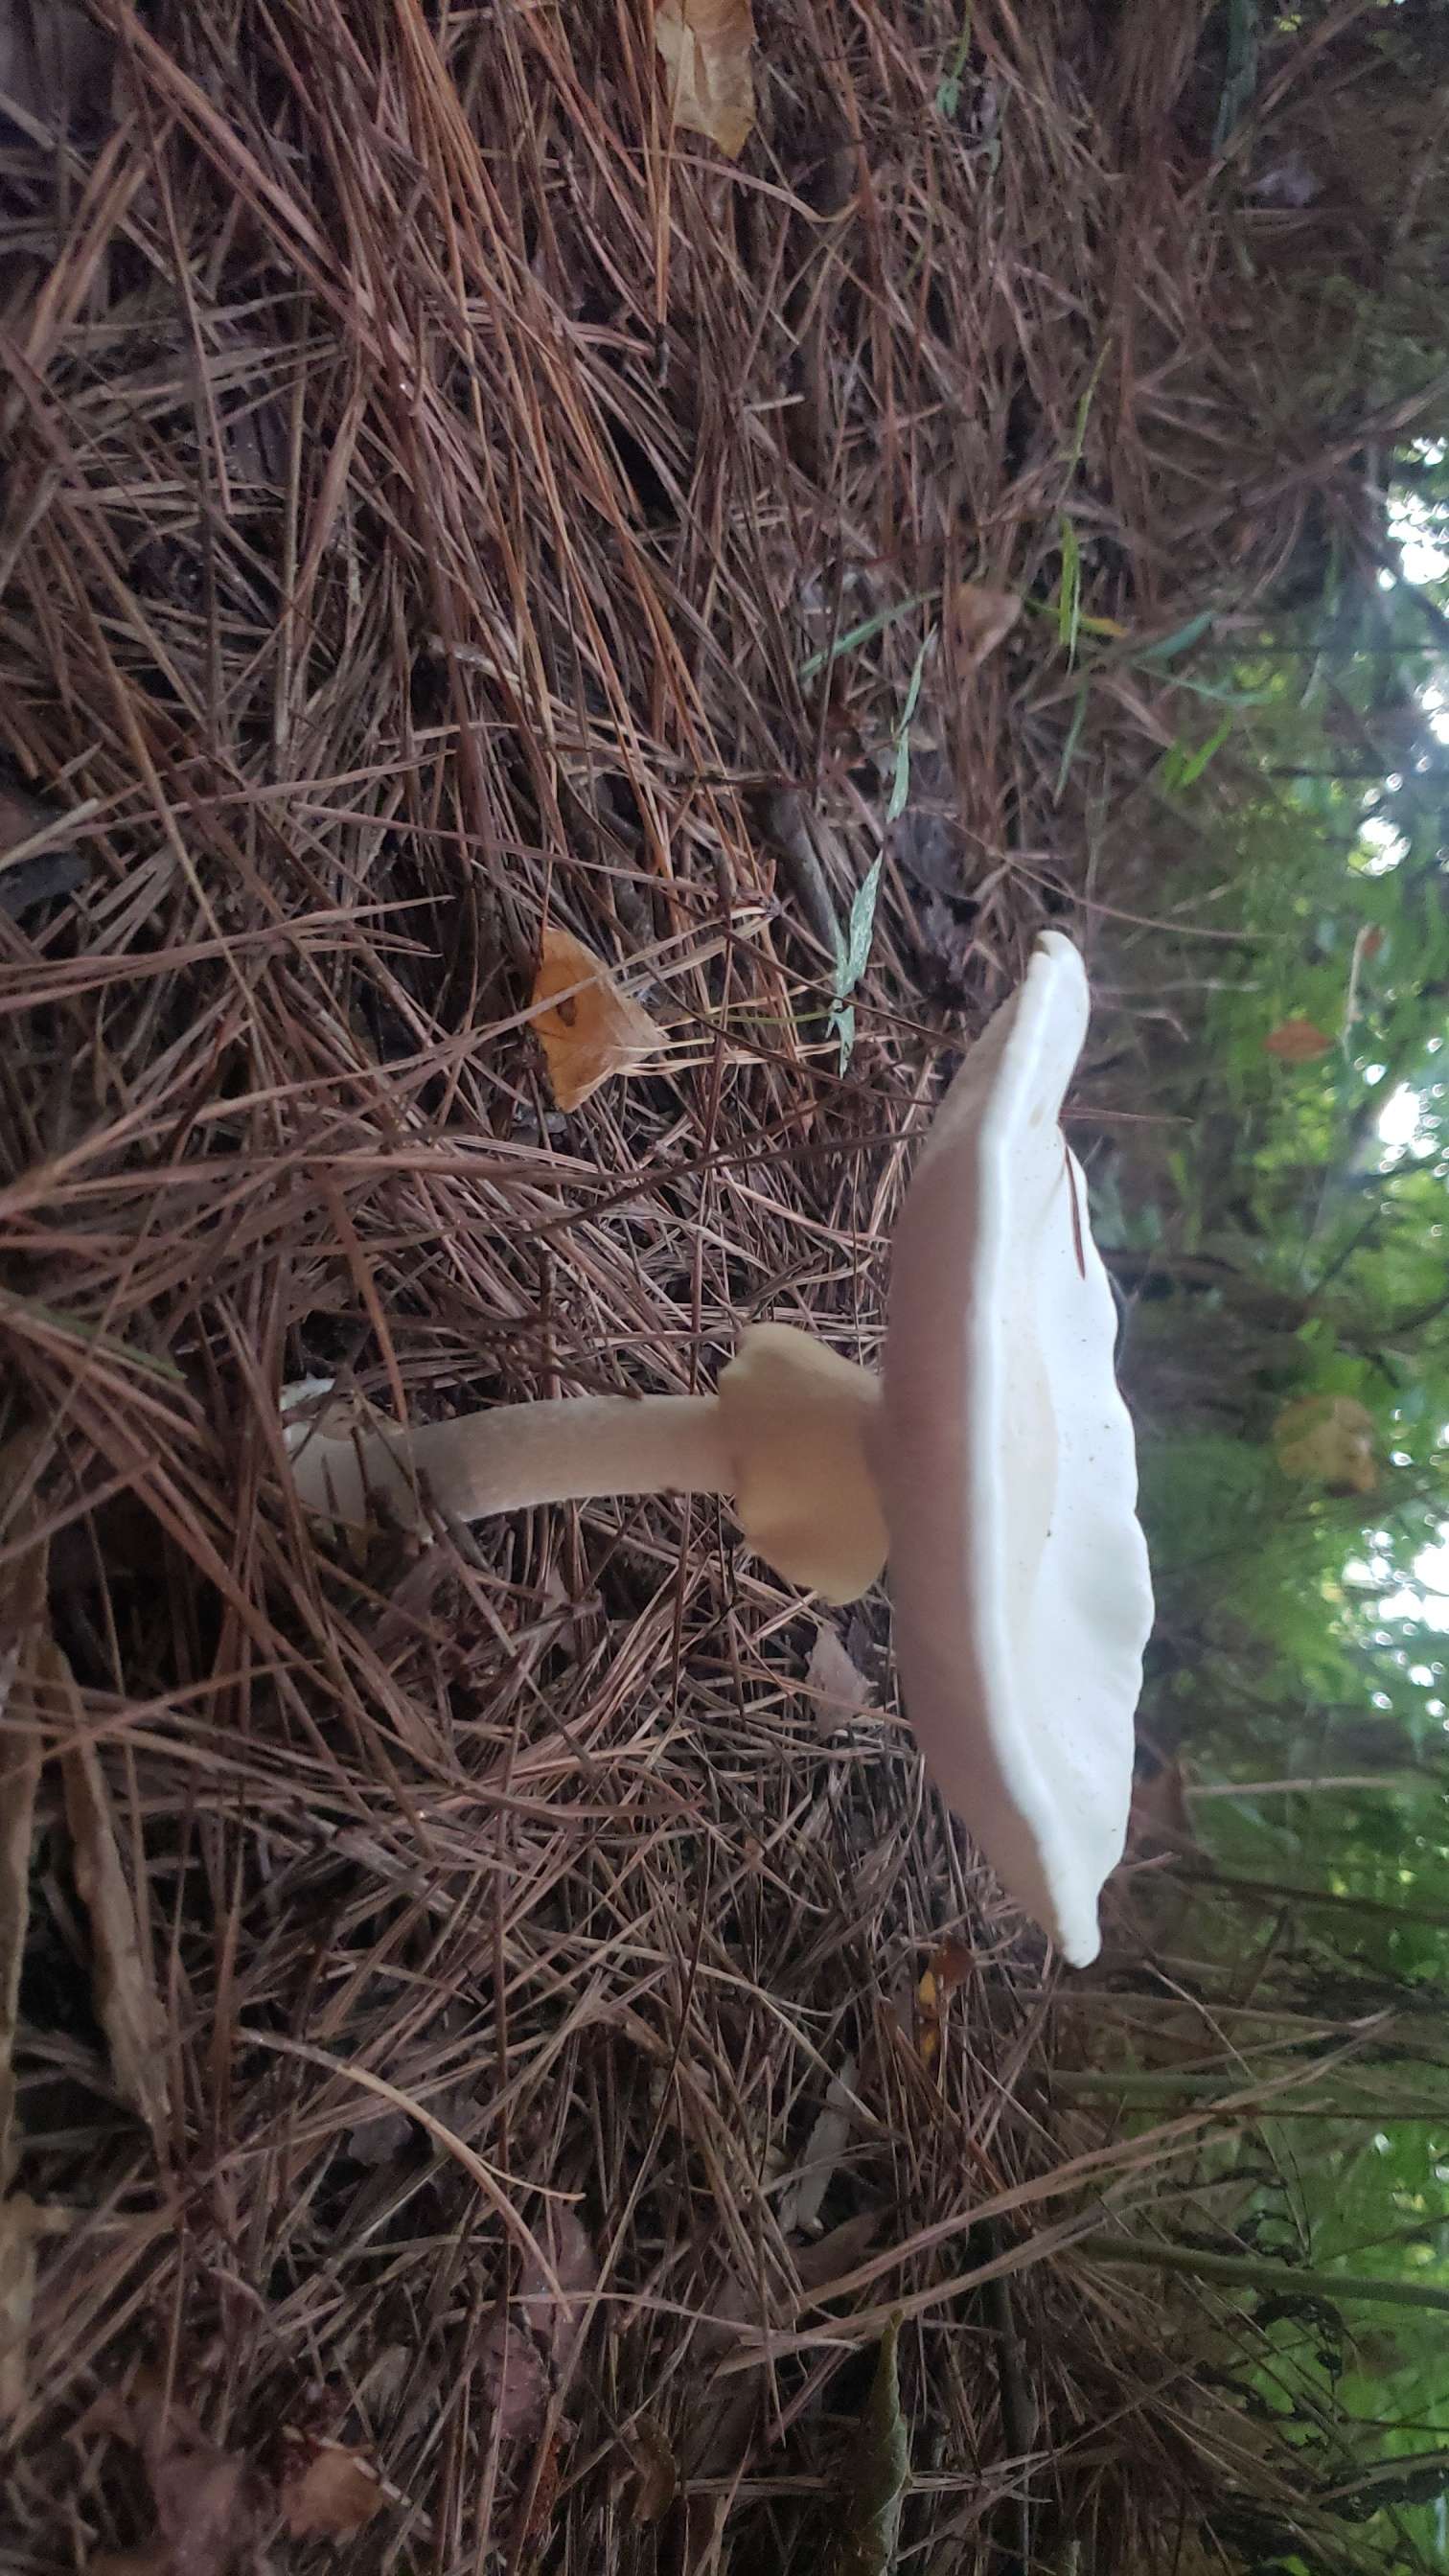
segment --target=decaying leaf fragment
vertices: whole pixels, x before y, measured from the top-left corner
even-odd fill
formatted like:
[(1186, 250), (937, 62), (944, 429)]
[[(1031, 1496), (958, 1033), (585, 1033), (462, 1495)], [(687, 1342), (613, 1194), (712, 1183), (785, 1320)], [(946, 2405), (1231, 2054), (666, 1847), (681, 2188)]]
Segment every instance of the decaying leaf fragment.
[(826, 1741), (845, 1723), (876, 1705), (872, 1688), (865, 1676), (860, 1672), (834, 1627), (821, 1621), (806, 1666), (805, 1682), (813, 1697), (813, 1717), (818, 1732)]
[(0, 11), (0, 94), (46, 130), (63, 132), (78, 119), (104, 106), (110, 87), (114, 44), (109, 32), (96, 25), (76, 0), (9, 0)]
[(628, 1074), (665, 1045), (664, 1034), (644, 1010), (619, 990), (601, 961), (567, 930), (551, 925), (544, 929), (532, 1000), (535, 1007), (561, 995), (554, 1007), (538, 1011), (534, 1023), (544, 1050), (550, 1083), (558, 1109), (567, 1112), (581, 1106), (609, 1077)]
[(918, 2046), (923, 2065), (931, 2066), (939, 2055), (942, 2031), (950, 1996), (964, 1983), (971, 1970), (973, 1954), (960, 1942), (949, 1938), (934, 1951), (920, 1980), (917, 1992)]
[(1276, 1458), (1284, 1473), (1336, 1492), (1371, 1493), (1378, 1487), (1379, 1471), (1375, 1450), (1376, 1424), (1366, 1407), (1344, 1393), (1295, 1399), (1278, 1415), (1272, 1431)]
[[(73, 845), (66, 842), (67, 817), (64, 810), (41, 801), (0, 769), (0, 911), (20, 920), (53, 898), (73, 892), (87, 878), (88, 862)], [(0, 58), (0, 94), (4, 93), (3, 62)], [(3, 24), (3, 4), (0, 0), (0, 20)], [(3, 57), (3, 38), (0, 34), (0, 53)]]
[(1197, 1848), (1186, 1775), (1179, 1759), (1164, 1764), (1151, 1778), (1138, 1778), (1133, 1786), (1129, 1816), (1129, 1842), (1135, 1850), (1144, 1853)]
[(42, 2240), (66, 2233), (71, 2219), (67, 2211), (39, 2206), (23, 2192), (13, 2192), (0, 2202), (0, 2430), (22, 2410), (29, 2392), (28, 2352), (36, 2276), (36, 2250)]
[(909, 2482), (909, 2437), (901, 2406), (898, 2365), (899, 2319), (892, 2319), (881, 2342), (875, 2375), (852, 2454), (850, 2492), (832, 2576), (890, 2576), (895, 2566), (903, 2503)]
[[(37, 1444), (25, 1437), (10, 1443), (0, 1457), (0, 1535), (9, 1545), (0, 1569), (0, 2195), (12, 2184), (19, 2162), (14, 2067), (22, 1963), (29, 1918), (29, 1869), (40, 1743), (31, 1699), (46, 1638), (47, 1549), (44, 1542), (15, 1545), (34, 1524), (34, 1499), (28, 1487)], [(47, 2231), (47, 2215), (22, 2191), (0, 2199), (0, 2428), (22, 2409), (28, 2390), (27, 2362), (38, 2238)], [(12, 1512), (8, 1507), (18, 1493), (22, 1498)]]
[[(117, 2090), (156, 2133), (168, 2117), (163, 2018), (142, 1947), (135, 1903), (120, 1860), (109, 1792), (95, 1747), (82, 1739), (64, 1756), (62, 1767), (66, 1813), (72, 1839), (75, 1881), (90, 1920), (93, 1953), (92, 1976), (97, 2015), (107, 2038)], [(69, 1683), (69, 1668), (53, 1646), (48, 1649), (50, 1668), (59, 1684)]]
[(489, 2328), (482, 2347), (482, 2383), (505, 2440), (534, 2438), (542, 2428), (554, 2387), (566, 2381), (588, 2317), (589, 2301), (598, 2281), (598, 2257), (583, 2225), (572, 2211), (549, 2203), (537, 2233), (564, 2300), (554, 2297), (536, 2264), (527, 2264), (510, 2308), (500, 2308)]
[(848, 2056), (838, 2074), (830, 2080), (824, 2105), (814, 2121), (806, 2143), (799, 2174), (781, 2195), (777, 2221), (784, 2235), (815, 2229), (858, 2114), (854, 2093), (858, 2069), (856, 2058)]
[(655, 2418), (647, 2413), (636, 2416), (625, 2437), (636, 2473), (631, 2506), (636, 2521), (647, 2526), (660, 2521), (675, 2501), (680, 2481), (679, 2466), (666, 2433)]
[(390, 2490), (373, 2463), (361, 2451), (333, 2442), (310, 2443), (300, 2436), (288, 2441), (288, 2458), (281, 2485), (280, 2502), (287, 2533), (294, 2539), (351, 2537), (367, 2525), (389, 2499)]
[(676, 126), (710, 138), (730, 159), (738, 156), (755, 123), (755, 100), (751, 60), (754, 31), (750, 0), (659, 0), (655, 18), (655, 44), (666, 68), (671, 109)]
[(1263, 1039), (1264, 1052), (1282, 1062), (1293, 1064), (1305, 1064), (1319, 1059), (1330, 1051), (1334, 1040), (1312, 1021), (1301, 1016), (1285, 1020)]
[[(21, 1622), (0, 1649), (0, 2192), (13, 2177), (19, 2157), (14, 2132), (15, 2095), (13, 2065), (22, 1963), (29, 1918), (29, 1874), (34, 1801), (39, 1768), (38, 1738), (29, 1713), (26, 1666), (34, 1645)], [(0, 1616), (19, 1610), (18, 1587), (0, 1581)]]
[(86, 2420), (89, 2430), (110, 2432), (141, 2454), (156, 2516), (153, 2540), (122, 2559), (91, 2559), (92, 2576), (185, 2576), (238, 2576), (253, 2563), (256, 2544), (270, 2516), (270, 2490), (244, 2456), (224, 2449), (205, 2434), (192, 2411), (151, 2372), (138, 2373), (127, 2396), (109, 2395), (99, 2401)]
[(1021, 600), (1016, 592), (975, 582), (962, 582), (955, 587), (951, 610), (956, 669), (963, 674), (978, 667), (998, 648), (1021, 615)]

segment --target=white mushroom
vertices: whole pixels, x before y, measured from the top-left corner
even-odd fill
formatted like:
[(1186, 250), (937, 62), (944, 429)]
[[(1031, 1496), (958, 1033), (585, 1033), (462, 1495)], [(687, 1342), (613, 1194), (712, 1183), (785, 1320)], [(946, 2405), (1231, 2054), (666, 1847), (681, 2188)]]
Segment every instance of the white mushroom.
[(994, 1018), (945, 1097), (918, 1161), (895, 1237), (882, 1406), (872, 1450), (889, 1533), (894, 1632), (906, 1710), (932, 1779), (969, 1826), (1008, 1890), (1077, 1965), (1097, 1955), (1099, 1890), (1123, 1851), (1133, 1764), (1133, 1722), (1153, 1610), (1145, 1545), (1136, 1517), (1135, 1441), (1112, 1369), (1117, 1314), (1088, 1226), (1085, 1183), (1058, 1125), (1062, 1100), (1085, 1036), (1089, 1001), (1081, 957), (1066, 938), (1045, 935), (1020, 989)]
[(1099, 1889), (1124, 1847), (1142, 1650), (1153, 1617), (1130, 1424), (1112, 1373), (1116, 1310), (1087, 1225), (1085, 1185), (1059, 1129), (1062, 1100), (1086, 1032), (1085, 970), (1069, 940), (1047, 933), (1022, 985), (969, 1053), (922, 1149), (897, 1232), (883, 1383), (789, 1325), (750, 1327), (712, 1396), (574, 1398), (515, 1405), (409, 1429), (292, 1421), (286, 1432), (299, 1499), (320, 1518), (362, 1524), (377, 1504), (416, 1526), (431, 1507), (464, 1521), (556, 1501), (669, 1492), (728, 1493), (749, 1545), (785, 1576), (835, 1602), (853, 1599), (880, 1575), (889, 1545), (896, 1640), (907, 1714), (935, 1784), (969, 1825), (1009, 1891), (1079, 1965), (1096, 1955)]

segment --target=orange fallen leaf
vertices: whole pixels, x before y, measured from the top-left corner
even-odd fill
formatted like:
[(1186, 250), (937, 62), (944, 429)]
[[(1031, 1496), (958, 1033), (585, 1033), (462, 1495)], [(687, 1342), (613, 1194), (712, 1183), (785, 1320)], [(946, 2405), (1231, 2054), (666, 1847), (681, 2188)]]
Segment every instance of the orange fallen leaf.
[(1334, 1040), (1309, 1019), (1296, 1017), (1283, 1022), (1263, 1039), (1264, 1052), (1285, 1063), (1302, 1064), (1316, 1060), (1330, 1051)]
[(1286, 1474), (1336, 1490), (1366, 1494), (1375, 1490), (1380, 1477), (1375, 1450), (1376, 1427), (1373, 1416), (1357, 1400), (1342, 1394), (1299, 1398), (1284, 1408), (1273, 1425), (1273, 1441), (1278, 1463)]
[(932, 2066), (939, 2052), (946, 2007), (950, 1996), (966, 1979), (972, 1964), (972, 1954), (962, 1943), (949, 1938), (935, 1950), (921, 1978), (917, 1992), (919, 2054), (924, 2065)]
[(670, 103), (676, 126), (710, 138), (730, 159), (738, 156), (755, 122), (755, 95), (750, 57), (755, 37), (750, 0), (659, 0), (655, 18), (655, 44), (667, 71)]
[(976, 669), (996, 650), (1020, 618), (1021, 597), (1013, 591), (972, 582), (957, 584), (952, 603), (953, 635), (957, 668), (961, 674)]
[(520, 2500), (517, 2538), (514, 2545), (514, 2564), (529, 2564), (548, 2533), (556, 2507), (562, 2478), (563, 2452), (560, 2432), (556, 2430), (547, 2437), (541, 2456), (537, 2457), (531, 2480), (525, 2484)]
[(280, 2502), (288, 2533), (293, 2539), (350, 2537), (362, 2529), (386, 2503), (389, 2491), (379, 2472), (362, 2452), (331, 2442), (298, 2447), (289, 2441), (289, 2461), (281, 2483)]
[(600, 960), (567, 930), (552, 925), (544, 929), (532, 999), (535, 1006), (562, 996), (552, 1008), (539, 1011), (535, 1020), (556, 1104), (565, 1113), (579, 1107), (609, 1078), (631, 1072), (666, 1043), (663, 1033), (645, 1011), (621, 992)]

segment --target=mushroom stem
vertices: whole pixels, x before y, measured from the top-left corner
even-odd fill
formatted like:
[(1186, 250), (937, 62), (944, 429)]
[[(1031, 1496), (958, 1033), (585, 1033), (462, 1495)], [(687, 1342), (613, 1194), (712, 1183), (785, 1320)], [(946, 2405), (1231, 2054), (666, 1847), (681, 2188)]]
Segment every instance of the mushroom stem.
[(732, 1468), (715, 1396), (626, 1398), (605, 1395), (507, 1405), (449, 1421), (338, 1436), (316, 1430), (299, 1434), (291, 1459), (295, 1487), (304, 1508), (325, 1518), (362, 1524), (379, 1499), (402, 1521), (416, 1522), (420, 1494), (446, 1517), (466, 1521), (560, 1501), (684, 1492), (721, 1493), (732, 1489)]

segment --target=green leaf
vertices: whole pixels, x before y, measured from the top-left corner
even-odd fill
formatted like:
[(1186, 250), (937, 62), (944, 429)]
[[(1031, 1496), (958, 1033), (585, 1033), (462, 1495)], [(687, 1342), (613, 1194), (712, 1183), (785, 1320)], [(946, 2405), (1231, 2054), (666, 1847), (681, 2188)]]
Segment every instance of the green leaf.
[(899, 2318), (893, 2318), (882, 2339), (875, 2374), (862, 2419), (834, 2576), (890, 2576), (896, 2565), (902, 2509), (910, 2475), (909, 2436), (901, 2407), (898, 2366)]
[(1259, 42), (1259, 0), (1229, 0), (1227, 15), (1227, 43), (1223, 77), (1214, 132), (1214, 151), (1221, 153), (1253, 99), (1257, 85)]
[[(1273, 692), (1266, 689), (1242, 689), (1225, 684), (1219, 685), (1201, 679), (1185, 672), (1177, 676), (1173, 686), (1203, 699), (1238, 710), (1245, 710), (1273, 703)], [(1134, 658), (1140, 661), (1149, 659), (1145, 653)]]
[(803, 684), (812, 679), (842, 655), (873, 639), (892, 625), (929, 603), (935, 594), (926, 592), (912, 595), (908, 598), (878, 611), (835, 637), (831, 645), (811, 655), (799, 666), (798, 677)]
[(1215, 611), (1206, 610), (1197, 613), (1167, 637), (1141, 648), (1131, 657), (1138, 663), (1161, 664), (1189, 649), (1204, 637), (1214, 622)]
[(857, 987), (868, 963), (884, 855), (880, 856), (872, 864), (851, 902), (847, 935), (843, 942), (836, 934), (837, 982), (828, 1027), (840, 1040), (840, 1072), (847, 1071), (856, 1036), (856, 1015), (847, 998)]
[(1054, 795), (1054, 802), (1059, 804), (1064, 793), (1080, 742), (1086, 719), (1088, 692), (1085, 681), (1078, 691), (1062, 754)]
[(938, 85), (936, 99), (937, 113), (953, 121), (959, 111), (963, 75), (972, 40), (972, 8), (968, 0), (959, 34), (951, 53), (949, 67)]
[(895, 757), (893, 783), (886, 811), (886, 825), (894, 824), (904, 811), (909, 798), (910, 782), (910, 733), (920, 695), (925, 662), (934, 636), (934, 630), (923, 641), (915, 660), (902, 713), (895, 737)]
[(842, 1000), (852, 992), (860, 982), (869, 958), (883, 859), (880, 855), (872, 864), (853, 899), (850, 910), (844, 969), (838, 997)]
[(1059, 638), (1070, 660), (1075, 660), (1081, 621), (1081, 566), (1080, 547), (1072, 521), (1064, 514), (1061, 521), (1061, 576), (1058, 606), (1058, 626)]
[(1069, 467), (1074, 471), (1082, 456), (1088, 424), (1096, 390), (1108, 352), (1108, 344), (1104, 343), (1094, 362), (1088, 382), (1077, 406), (1073, 441), (1069, 454)]
[(1189, 788), (1197, 782), (1228, 738), (1232, 730), (1233, 719), (1230, 713), (1224, 717), (1219, 725), (1203, 744), (1183, 760), (1177, 783), (1181, 788)]

